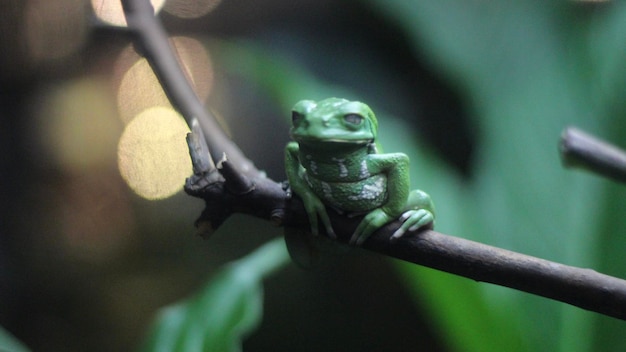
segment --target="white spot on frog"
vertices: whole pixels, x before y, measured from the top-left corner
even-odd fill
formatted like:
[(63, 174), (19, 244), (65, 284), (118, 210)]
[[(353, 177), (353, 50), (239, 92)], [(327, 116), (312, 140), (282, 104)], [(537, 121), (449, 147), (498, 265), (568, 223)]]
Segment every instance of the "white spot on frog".
[(324, 182), (321, 182), (322, 188), (322, 190), (326, 199), (332, 199), (332, 191), (331, 187), (328, 183)]
[(337, 162), (339, 169), (339, 177), (347, 177), (348, 175), (348, 170), (345, 164), (345, 159), (333, 158), (331, 159), (336, 162)]
[(380, 178), (372, 185), (365, 185), (361, 193), (362, 194), (362, 198), (367, 199), (375, 199), (381, 195), (384, 191), (384, 179)]
[(368, 185), (364, 185), (359, 195), (349, 197), (350, 200), (372, 200), (376, 199), (381, 196), (385, 190), (384, 183), (384, 179), (380, 178), (375, 181), (375, 184)]
[(366, 178), (370, 176), (370, 174), (369, 170), (367, 166), (367, 162), (366, 160), (362, 160), (360, 166), (360, 177), (362, 178)]
[(317, 175), (318, 173), (318, 169), (317, 165), (315, 161), (310, 161), (309, 166), (310, 166), (310, 170), (312, 173), (313, 174)]

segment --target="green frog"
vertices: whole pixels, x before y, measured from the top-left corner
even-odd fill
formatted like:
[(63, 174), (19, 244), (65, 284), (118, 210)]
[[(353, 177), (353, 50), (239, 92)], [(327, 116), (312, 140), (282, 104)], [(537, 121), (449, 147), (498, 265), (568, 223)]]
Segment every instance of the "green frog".
[(320, 101), (302, 100), (293, 107), (291, 135), (294, 141), (287, 144), (285, 164), (287, 177), (292, 191), (303, 200), (313, 235), (318, 235), (320, 221), (328, 236), (336, 238), (327, 211), (327, 206), (349, 216), (365, 215), (350, 239), (350, 245), (361, 245), (372, 233), (393, 220), (399, 219), (404, 223), (390, 236), (392, 241), (410, 231), (434, 226), (434, 207), (429, 195), (419, 190), (410, 191), (409, 176), (409, 158), (403, 153), (378, 153), (376, 145), (378, 122), (372, 110), (365, 103), (336, 98), (331, 98)]

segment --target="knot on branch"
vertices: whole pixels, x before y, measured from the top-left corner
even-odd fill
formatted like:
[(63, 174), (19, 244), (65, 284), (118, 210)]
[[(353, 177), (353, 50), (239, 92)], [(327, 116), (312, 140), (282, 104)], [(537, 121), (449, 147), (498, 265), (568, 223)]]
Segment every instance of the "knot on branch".
[(225, 153), (217, 164), (213, 161), (203, 132), (197, 120), (193, 118), (191, 131), (186, 138), (193, 167), (193, 175), (186, 179), (184, 189), (187, 194), (205, 200), (205, 209), (195, 223), (199, 235), (207, 239), (233, 212), (244, 213), (269, 220), (278, 226), (282, 225), (288, 216), (286, 209), (286, 201), (290, 198), (283, 185), (268, 179), (262, 171), (246, 174), (240, 171), (234, 163), (229, 162)]

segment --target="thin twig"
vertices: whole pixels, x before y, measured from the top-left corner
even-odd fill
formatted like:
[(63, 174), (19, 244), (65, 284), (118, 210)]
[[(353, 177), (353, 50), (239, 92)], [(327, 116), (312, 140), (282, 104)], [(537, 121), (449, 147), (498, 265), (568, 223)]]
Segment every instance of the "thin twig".
[[(501, 249), (432, 231), (409, 233), (394, 242), (389, 241), (390, 236), (401, 225), (398, 220), (383, 227), (364, 242), (363, 247), (378, 253), (476, 280), (512, 288), (549, 298), (620, 319), (626, 320), (626, 281), (589, 270), (564, 265)], [(201, 229), (213, 232), (232, 212), (244, 213), (272, 221), (278, 225), (300, 226), (307, 229), (309, 224), (300, 199), (287, 194), (282, 184), (273, 181), (257, 173), (250, 179), (255, 188), (249, 189), (245, 178), (237, 181), (245, 186), (235, 189), (243, 192), (229, 191), (225, 181), (209, 172), (210, 181), (194, 184), (188, 180), (185, 190), (191, 195), (205, 200), (206, 208), (197, 223)], [(186, 116), (197, 116), (203, 112), (188, 85), (180, 83), (185, 78), (173, 57), (164, 32), (151, 10), (147, 0), (123, 0), (129, 26), (137, 35), (137, 40), (173, 104)], [(212, 130), (218, 126), (210, 115), (203, 115), (211, 129), (203, 128), (212, 151), (238, 150), (235, 144), (222, 134)], [(346, 243), (361, 219), (342, 216), (329, 209), (329, 215), (339, 241)], [(233, 170), (227, 172), (216, 171), (226, 178)], [(241, 160), (247, 160), (243, 154), (238, 154)]]
[(570, 167), (579, 167), (626, 184), (626, 151), (603, 141), (578, 129), (573, 127), (569, 127), (563, 131), (560, 146), (560, 151), (564, 165)]
[(149, 0), (121, 0), (129, 29), (135, 37), (135, 43), (140, 53), (144, 54), (160, 82), (171, 103), (181, 114), (191, 128), (194, 117), (198, 120), (207, 139), (208, 146), (214, 160), (220, 160), (223, 154), (227, 155), (233, 167), (248, 175), (260, 173), (250, 160), (244, 156), (240, 149), (226, 136), (214, 117), (202, 104), (187, 79), (173, 51), (164, 28), (154, 15), (154, 10)]

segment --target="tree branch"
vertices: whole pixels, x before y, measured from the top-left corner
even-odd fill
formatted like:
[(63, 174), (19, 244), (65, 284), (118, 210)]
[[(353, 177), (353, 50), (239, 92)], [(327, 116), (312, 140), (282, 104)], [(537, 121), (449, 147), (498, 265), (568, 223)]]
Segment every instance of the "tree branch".
[(626, 320), (626, 281), (590, 270), (568, 266), (455, 237), (448, 236), (434, 231), (425, 231), (412, 236), (399, 239), (397, 243), (389, 243), (387, 234), (379, 234), (364, 243), (364, 247), (376, 252), (478, 281), (486, 282), (511, 288), (567, 303), (581, 308), (624, 320)]
[(207, 142), (213, 159), (220, 159), (223, 154), (227, 154), (234, 168), (246, 174), (255, 175), (259, 173), (251, 161), (245, 157), (241, 151), (225, 134), (212, 114), (203, 106), (186, 77), (179, 63), (169, 42), (167, 34), (159, 21), (154, 15), (154, 10), (149, 0), (121, 0), (129, 29), (135, 38), (135, 44), (140, 54), (145, 56), (160, 82), (162, 87), (172, 104), (191, 126), (193, 117), (197, 119), (204, 133), (208, 137)]
[(626, 151), (616, 147), (584, 132), (574, 127), (569, 127), (563, 131), (560, 144), (560, 150), (562, 159), (565, 166), (583, 168), (622, 183), (626, 183)]
[[(213, 159), (221, 158), (224, 151), (231, 160), (236, 159), (235, 165), (249, 162), (232, 141), (223, 134), (210, 114), (206, 113), (188, 84), (169, 47), (165, 33), (154, 16), (147, 0), (123, 0), (129, 26), (136, 35), (137, 44), (143, 51), (172, 102), (190, 122), (193, 117), (202, 117), (203, 129), (194, 129), (193, 134), (188, 138), (195, 174), (186, 181), (185, 190), (188, 194), (205, 200), (206, 208), (196, 223), (202, 235), (210, 235), (231, 213), (244, 213), (268, 220), (276, 224), (308, 228), (309, 224), (301, 201), (296, 197), (292, 197), (285, 184), (266, 178), (258, 171), (244, 175), (237, 167), (232, 168), (229, 161), (223, 160), (216, 169), (211, 168), (212, 160), (204, 160), (200, 133), (206, 134)], [(572, 267), (458, 238), (431, 231), (408, 234), (394, 242), (389, 241), (390, 235), (401, 225), (398, 220), (383, 227), (364, 242), (363, 248), (388, 256), (480, 281), (508, 287), (549, 298), (620, 319), (626, 320), (626, 281), (598, 273), (592, 270)], [(342, 216), (329, 209), (329, 215), (340, 242), (346, 243), (361, 219)]]

